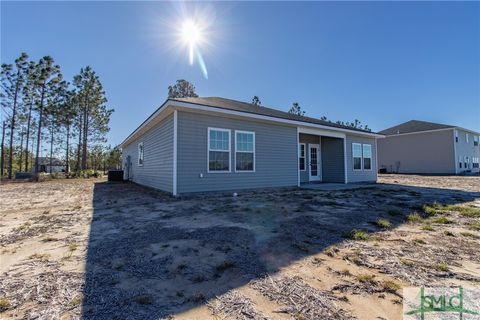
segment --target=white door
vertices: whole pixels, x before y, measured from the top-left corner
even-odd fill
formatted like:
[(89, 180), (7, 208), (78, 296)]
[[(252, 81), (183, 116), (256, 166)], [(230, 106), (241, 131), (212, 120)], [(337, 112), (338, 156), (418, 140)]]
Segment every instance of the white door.
[(319, 159), (320, 159), (319, 145), (317, 144), (309, 144), (309, 181), (319, 181), (320, 179), (321, 174), (320, 170), (320, 163)]

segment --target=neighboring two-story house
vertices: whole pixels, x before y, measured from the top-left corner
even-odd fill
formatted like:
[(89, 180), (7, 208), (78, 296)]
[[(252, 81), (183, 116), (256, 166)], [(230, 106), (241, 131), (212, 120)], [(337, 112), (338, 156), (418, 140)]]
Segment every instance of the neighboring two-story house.
[(480, 154), (480, 133), (455, 126), (412, 120), (384, 130), (378, 133), (385, 135), (385, 139), (378, 139), (378, 160), (379, 168), (388, 172), (401, 173), (446, 174), (479, 173)]

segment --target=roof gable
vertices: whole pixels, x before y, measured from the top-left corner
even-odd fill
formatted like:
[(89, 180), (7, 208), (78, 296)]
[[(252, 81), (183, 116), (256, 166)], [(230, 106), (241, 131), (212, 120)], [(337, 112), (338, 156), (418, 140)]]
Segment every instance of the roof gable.
[(424, 121), (414, 120), (409, 121), (390, 128), (381, 131), (378, 133), (385, 135), (395, 135), (399, 134), (412, 133), (428, 131), (446, 129), (452, 128), (456, 128), (455, 126), (433, 123)]

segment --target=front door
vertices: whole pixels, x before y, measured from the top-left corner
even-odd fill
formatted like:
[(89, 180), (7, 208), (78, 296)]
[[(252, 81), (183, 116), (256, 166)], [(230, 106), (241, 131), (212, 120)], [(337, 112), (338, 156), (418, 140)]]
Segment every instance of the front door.
[(319, 145), (317, 144), (309, 144), (309, 181), (319, 181), (320, 179), (320, 172), (319, 157), (320, 159), (319, 150)]

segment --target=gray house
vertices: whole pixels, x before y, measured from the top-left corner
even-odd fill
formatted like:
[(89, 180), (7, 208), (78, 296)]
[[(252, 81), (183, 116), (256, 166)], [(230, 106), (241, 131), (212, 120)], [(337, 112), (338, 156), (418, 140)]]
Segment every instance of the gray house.
[(183, 193), (288, 186), (298, 186), (302, 183), (319, 182), (349, 183), (353, 182), (376, 181), (377, 177), (376, 144), (381, 135), (312, 118), (294, 115), (278, 110), (227, 99), (213, 98), (194, 98), (168, 99), (146, 120), (121, 143), (125, 178), (139, 184), (170, 192), (174, 195)]
[(448, 174), (479, 173), (480, 148), (479, 144), (480, 133), (455, 126), (433, 123), (422, 121), (412, 120), (381, 131), (386, 137), (378, 141), (378, 159), (379, 167), (389, 172), (403, 173)]

